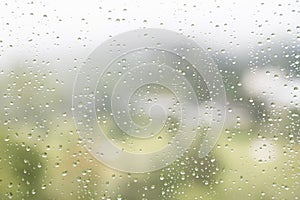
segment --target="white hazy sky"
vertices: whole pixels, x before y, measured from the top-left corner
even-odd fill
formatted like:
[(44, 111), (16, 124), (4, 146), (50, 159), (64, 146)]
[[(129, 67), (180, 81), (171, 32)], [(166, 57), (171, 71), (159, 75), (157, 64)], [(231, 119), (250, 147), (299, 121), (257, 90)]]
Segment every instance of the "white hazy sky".
[[(146, 1), (113, 0), (95, 1), (54, 0), (34, 2), (17, 1), (0, 1), (0, 66), (8, 65), (16, 57), (23, 59), (46, 59), (50, 61), (59, 58), (65, 62), (69, 60), (86, 58), (100, 43), (108, 39), (109, 35), (115, 35), (122, 32), (143, 27), (168, 29), (194, 36), (194, 40), (200, 44), (205, 49), (209, 47), (214, 51), (220, 51), (224, 49), (229, 53), (238, 55), (245, 54), (259, 42), (266, 43), (271, 34), (276, 33), (270, 42), (278, 41), (279, 39), (296, 37), (299, 32), (296, 28), (299, 23), (299, 2), (286, 0), (282, 1), (255, 0), (227, 1), (188, 0), (160, 1), (156, 0)], [(291, 29), (290, 33), (286, 29)]]

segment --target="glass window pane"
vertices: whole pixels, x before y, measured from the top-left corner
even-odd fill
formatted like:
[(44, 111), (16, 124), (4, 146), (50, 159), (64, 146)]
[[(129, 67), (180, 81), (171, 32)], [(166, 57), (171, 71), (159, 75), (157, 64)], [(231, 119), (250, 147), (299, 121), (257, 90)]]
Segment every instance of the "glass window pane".
[(0, 147), (0, 199), (210, 199), (300, 199), (300, 194), (300, 135), (300, 26), (299, 1), (235, 1), (231, 0), (217, 1), (119, 1), (43, 1), (38, 2), (28, 1), (2, 1), (0, 9)]

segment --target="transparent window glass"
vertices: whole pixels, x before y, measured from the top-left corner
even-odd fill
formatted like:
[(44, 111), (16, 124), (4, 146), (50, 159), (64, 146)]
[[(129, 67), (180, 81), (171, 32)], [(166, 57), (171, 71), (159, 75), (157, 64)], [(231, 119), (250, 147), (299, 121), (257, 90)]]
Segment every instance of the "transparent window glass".
[(163, 199), (169, 200), (205, 199), (300, 199), (300, 35), (300, 1), (237, 1), (231, 0), (217, 1), (163, 1), (159, 0), (147, 1), (110, 0), (96, 1), (43, 1), (1, 1), (0, 6), (0, 199), (146, 199), (150, 200)]

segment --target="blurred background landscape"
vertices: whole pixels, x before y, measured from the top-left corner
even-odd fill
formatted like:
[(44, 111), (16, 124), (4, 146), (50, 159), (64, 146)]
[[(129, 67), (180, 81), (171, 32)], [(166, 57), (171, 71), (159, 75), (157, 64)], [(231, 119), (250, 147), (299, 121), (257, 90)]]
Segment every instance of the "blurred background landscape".
[[(215, 1), (211, 2), (199, 1), (145, 2), (141, 1), (131, 2), (122, 0), (115, 5), (109, 1), (81, 3), (68, 1), (14, 2), (1, 2), (0, 27), (0, 158), (0, 199), (173, 199), (295, 199), (300, 199), (300, 23), (300, 8), (299, 1), (251, 1)], [(152, 172), (141, 174), (120, 172), (104, 165), (93, 157), (86, 149), (78, 135), (72, 113), (72, 91), (76, 74), (89, 54), (102, 42), (119, 33), (138, 28), (154, 28), (168, 29), (181, 33), (199, 43), (215, 61), (222, 75), (227, 95), (226, 119), (222, 133), (212, 152), (205, 158), (198, 158), (199, 144), (196, 140), (184, 155), (166, 168)]]

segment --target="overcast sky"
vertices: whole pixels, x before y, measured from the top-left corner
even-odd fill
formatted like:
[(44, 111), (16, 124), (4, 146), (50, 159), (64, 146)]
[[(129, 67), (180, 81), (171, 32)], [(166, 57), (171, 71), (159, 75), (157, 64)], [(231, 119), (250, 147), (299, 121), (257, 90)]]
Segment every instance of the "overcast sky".
[[(115, 35), (122, 32), (143, 27), (162, 28), (173, 30), (184, 34), (193, 36), (195, 41), (199, 43), (204, 49), (210, 48), (214, 51), (220, 51), (224, 48), (227, 53), (239, 56), (246, 53), (258, 43), (262, 45), (268, 42), (276, 42), (283, 38), (294, 38), (300, 31), (295, 28), (299, 21), (299, 4), (294, 1), (261, 1), (255, 0), (249, 1), (185, 1), (180, 0), (174, 1), (160, 1), (156, 0), (146, 1), (111, 0), (99, 1), (70, 1), (53, 0), (30, 3), (32, 1), (0, 1), (0, 21), (1, 25), (0, 38), (0, 64), (2, 68), (16, 58), (23, 58), (53, 61), (58, 59), (62, 62), (70, 62), (75, 59), (84, 59), (102, 42), (108, 39), (110, 35)], [(267, 41), (268, 36), (272, 39)]]

